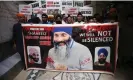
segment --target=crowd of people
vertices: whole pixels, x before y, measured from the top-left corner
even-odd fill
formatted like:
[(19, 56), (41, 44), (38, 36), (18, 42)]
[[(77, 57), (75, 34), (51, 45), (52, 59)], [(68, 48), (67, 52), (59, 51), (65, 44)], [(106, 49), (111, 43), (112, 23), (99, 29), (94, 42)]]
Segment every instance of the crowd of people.
[(83, 16), (81, 12), (78, 13), (77, 16), (74, 17), (74, 16), (68, 14), (64, 14), (50, 15), (43, 13), (41, 16), (41, 20), (40, 18), (35, 16), (28, 20), (25, 20), (25, 16), (24, 15), (20, 15), (20, 12), (18, 16), (17, 14), (17, 16), (22, 18), (22, 16), (26, 24), (27, 23), (33, 23), (48, 24), (77, 24), (92, 23), (103, 23), (112, 22), (116, 22), (118, 18), (117, 13), (114, 11), (110, 11), (106, 17), (102, 17), (99, 13), (94, 14), (94, 16)]
[(113, 22), (117, 22), (117, 13), (116, 15), (115, 11), (112, 11), (111, 13), (111, 10), (107, 17), (105, 18), (104, 18), (99, 14), (98, 13), (93, 16), (89, 17), (91, 16), (87, 17), (83, 16), (81, 12), (78, 13), (76, 17), (76, 20), (73, 16), (64, 14), (60, 15), (62, 14), (59, 14), (55, 16), (56, 15), (52, 15), (42, 14), (41, 16), (41, 20), (39, 17), (35, 17), (35, 16), (28, 20), (27, 20), (25, 15), (20, 13), (19, 13), (16, 15), (18, 19), (18, 21), (15, 25), (14, 23), (13, 30), (13, 41), (15, 42), (17, 53), (18, 51), (21, 56), (22, 61), (25, 65), (23, 50), (23, 46), (22, 33), (21, 34), (22, 30), (21, 23), (30, 24), (28, 23), (39, 24), (54, 24), (52, 25), (57, 24), (81, 24), (94, 23), (98, 23)]

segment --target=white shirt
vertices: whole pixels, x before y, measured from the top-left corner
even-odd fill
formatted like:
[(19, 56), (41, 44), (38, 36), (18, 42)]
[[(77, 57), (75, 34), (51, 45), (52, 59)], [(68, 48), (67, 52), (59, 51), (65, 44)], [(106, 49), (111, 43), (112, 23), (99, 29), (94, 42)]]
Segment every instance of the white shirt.
[(82, 21), (80, 22), (76, 22), (73, 24), (82, 24), (86, 23)]
[[(64, 61), (63, 62), (63, 65), (67, 66), (67, 69), (70, 70), (93, 70), (93, 65), (92, 56), (90, 50), (85, 46), (74, 41), (72, 47), (71, 46), (69, 57)], [(58, 54), (55, 54), (55, 48), (53, 48), (49, 50), (49, 55), (48, 53), (49, 57), (51, 57), (54, 62), (54, 64), (48, 63), (46, 68), (49, 69), (55, 69), (53, 68), (57, 66), (55, 65), (56, 63), (60, 64), (61, 61), (62, 63), (62, 61), (57, 60), (57, 56), (56, 55)]]

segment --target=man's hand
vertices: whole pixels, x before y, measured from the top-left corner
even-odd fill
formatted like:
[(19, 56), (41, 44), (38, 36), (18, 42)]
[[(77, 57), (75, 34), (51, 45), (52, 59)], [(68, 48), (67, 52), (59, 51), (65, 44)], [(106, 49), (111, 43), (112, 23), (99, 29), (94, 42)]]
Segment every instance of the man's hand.
[(14, 42), (13, 47), (15, 50), (16, 48), (16, 44)]
[(67, 70), (67, 66), (66, 66), (62, 64), (57, 64), (55, 67), (56, 70)]

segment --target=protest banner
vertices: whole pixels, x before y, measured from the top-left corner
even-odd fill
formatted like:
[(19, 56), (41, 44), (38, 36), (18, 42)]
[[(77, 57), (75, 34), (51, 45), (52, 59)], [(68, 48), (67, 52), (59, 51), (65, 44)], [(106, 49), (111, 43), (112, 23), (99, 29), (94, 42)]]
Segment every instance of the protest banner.
[(40, 14), (47, 13), (47, 9), (45, 8), (33, 8), (33, 13), (36, 14)]
[(73, 7), (73, 0), (62, 0), (62, 11), (66, 10), (65, 9), (65, 8), (72, 7)]
[(46, 0), (46, 2), (47, 14), (51, 14), (49, 15), (56, 14), (60, 14), (62, 9), (62, 5), (61, 0)]
[(118, 24), (116, 23), (105, 23), (103, 24), (89, 24), (77, 25), (73, 24), (59, 25), (55, 25), (35, 24), (22, 24), (23, 28), (23, 34), (24, 46), (25, 58), (26, 68), (29, 69), (36, 69), (52, 71), (74, 72), (82, 72), (99, 73), (103, 73), (112, 74), (113, 76), (116, 66), (117, 55), (118, 43)]
[(32, 15), (32, 6), (30, 5), (19, 5), (19, 13), (22, 13), (28, 15)]
[(78, 12), (79, 12), (78, 8), (74, 7), (69, 7), (65, 9), (66, 13), (72, 15), (73, 16), (77, 16)]
[(80, 7), (79, 10), (83, 15), (84, 16), (93, 16), (93, 7)]
[(46, 8), (51, 9), (54, 7), (57, 8), (61, 8), (61, 4), (62, 6), (61, 1), (62, 0), (46, 0)]

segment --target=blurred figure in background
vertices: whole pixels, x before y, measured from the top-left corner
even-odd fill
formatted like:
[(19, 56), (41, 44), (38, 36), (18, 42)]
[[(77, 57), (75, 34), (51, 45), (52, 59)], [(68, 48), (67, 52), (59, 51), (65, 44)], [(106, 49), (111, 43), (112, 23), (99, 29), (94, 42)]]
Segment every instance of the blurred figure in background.
[(102, 23), (102, 18), (99, 13), (95, 13), (97, 14), (94, 14), (94, 20), (95, 22), (95, 18), (97, 23)]
[(73, 24), (74, 23), (73, 19), (69, 14), (66, 21), (68, 25), (69, 24)]
[(76, 24), (84, 24), (83, 20), (83, 16), (81, 12), (79, 12), (77, 16), (77, 22), (73, 23)]
[(62, 19), (61, 15), (57, 15), (55, 18), (55, 24), (62, 24)]
[(54, 15), (48, 15), (48, 24), (54, 24)]
[(96, 18), (92, 16), (90, 16), (88, 22), (89, 23), (96, 23)]
[(108, 15), (107, 13), (107, 19), (103, 22), (108, 23), (108, 22), (111, 23), (118, 22), (118, 17), (116, 8), (111, 8), (109, 11)]
[(47, 14), (42, 14), (42, 24), (48, 24), (48, 18)]
[(68, 16), (64, 13), (63, 15), (62, 13), (62, 24), (66, 24), (66, 21)]

